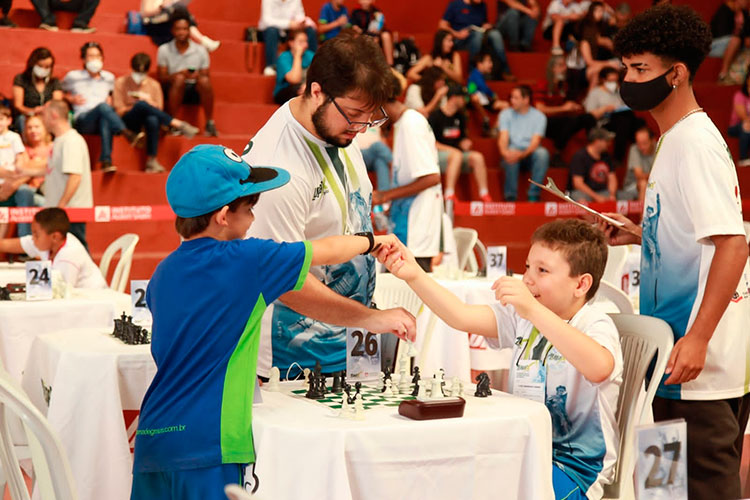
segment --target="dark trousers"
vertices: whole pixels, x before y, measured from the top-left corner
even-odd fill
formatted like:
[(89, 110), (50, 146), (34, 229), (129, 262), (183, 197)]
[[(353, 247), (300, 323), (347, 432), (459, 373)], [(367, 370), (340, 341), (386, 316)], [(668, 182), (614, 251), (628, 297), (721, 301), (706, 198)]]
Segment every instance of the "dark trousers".
[(12, 0), (0, 0), (0, 12), (4, 15), (2, 16), (7, 16), (11, 8), (12, 2)]
[[(278, 56), (278, 48), (282, 40), (286, 36), (282, 31), (274, 27), (268, 27), (262, 32), (265, 51), (266, 62), (265, 63), (266, 66), (276, 67), (276, 63)], [(314, 52), (317, 51), (317, 32), (311, 27), (306, 27), (305, 30), (308, 40), (308, 49)]]
[(621, 112), (613, 113), (610, 117), (608, 122), (603, 126), (607, 129), (615, 133), (614, 144), (614, 159), (618, 162), (624, 162), (629, 144), (633, 142), (636, 130), (646, 123), (631, 111), (623, 111)]
[(739, 146), (740, 160), (744, 160), (750, 158), (750, 132), (744, 131), (743, 127), (741, 122), (728, 128), (728, 135), (739, 139)]
[(571, 138), (582, 129), (589, 130), (596, 125), (596, 119), (589, 113), (575, 115), (551, 116), (547, 118), (546, 137), (552, 140), (556, 148), (559, 152), (563, 151)]
[(75, 236), (81, 243), (88, 252), (89, 250), (86, 239), (86, 223), (71, 223), (70, 225), (69, 232)]
[(138, 101), (129, 111), (122, 115), (122, 119), (128, 129), (134, 132), (140, 132), (142, 128), (145, 130), (147, 139), (146, 150), (148, 156), (156, 156), (161, 126), (168, 127), (172, 121), (172, 117), (167, 113), (151, 105), (144, 101)]
[(731, 500), (741, 498), (740, 465), (744, 433), (750, 411), (750, 394), (742, 397), (722, 400), (702, 401), (675, 400), (655, 397), (653, 404), (654, 420), (659, 421), (684, 418), (687, 424), (687, 452), (688, 498), (692, 500)]
[(113, 135), (119, 134), (125, 129), (125, 125), (122, 120), (117, 114), (111, 106), (103, 102), (98, 105), (94, 108), (79, 115), (76, 119), (74, 125), (80, 134), (93, 134), (101, 136), (101, 147), (100, 162), (111, 161)]
[(51, 25), (56, 25), (56, 20), (53, 11), (58, 10), (77, 12), (78, 16), (74, 20), (73, 27), (87, 27), (99, 4), (99, 0), (74, 0), (63, 2), (59, 0), (32, 0), (32, 3), (40, 16), (42, 22)]

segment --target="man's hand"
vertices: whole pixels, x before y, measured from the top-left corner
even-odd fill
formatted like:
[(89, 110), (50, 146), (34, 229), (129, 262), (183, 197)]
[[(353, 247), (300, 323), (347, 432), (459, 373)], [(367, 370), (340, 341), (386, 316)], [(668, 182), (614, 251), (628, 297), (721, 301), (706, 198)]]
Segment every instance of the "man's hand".
[(511, 164), (519, 162), (522, 158), (522, 152), (518, 150), (512, 149), (508, 149), (506, 154), (503, 156), (506, 162)]
[(672, 351), (666, 367), (665, 373), (670, 375), (665, 382), (666, 385), (679, 384), (695, 379), (700, 374), (704, 367), (707, 352), (708, 342), (697, 335), (693, 334), (689, 331), (684, 337), (677, 341)]
[(454, 38), (461, 40), (463, 40), (467, 38), (470, 34), (470, 30), (469, 28), (465, 28), (463, 29), (458, 31), (454, 33)]
[[(598, 218), (598, 228), (603, 231), (608, 240), (608, 244), (612, 246), (631, 244), (641, 244), (641, 238), (610, 224), (602, 219)], [(602, 214), (623, 223), (625, 228), (640, 235), (642, 230), (641, 227), (635, 224), (629, 219), (623, 215), (618, 213), (605, 213)]]
[(289, 31), (298, 30), (304, 29), (305, 25), (305, 21), (304, 18), (297, 21), (291, 21), (289, 27)]
[(368, 331), (376, 333), (391, 333), (404, 340), (414, 341), (416, 337), (416, 321), (413, 315), (402, 308), (393, 308), (395, 309), (379, 310), (373, 309), (371, 314), (363, 325)]
[(459, 143), (459, 148), (463, 151), (470, 151), (472, 146), (472, 140), (468, 138), (463, 138)]
[(519, 279), (507, 276), (503, 276), (493, 283), (492, 288), (495, 292), (495, 298), (504, 305), (512, 305), (521, 317), (528, 320), (533, 313), (534, 308), (540, 304), (531, 293), (525, 283)]

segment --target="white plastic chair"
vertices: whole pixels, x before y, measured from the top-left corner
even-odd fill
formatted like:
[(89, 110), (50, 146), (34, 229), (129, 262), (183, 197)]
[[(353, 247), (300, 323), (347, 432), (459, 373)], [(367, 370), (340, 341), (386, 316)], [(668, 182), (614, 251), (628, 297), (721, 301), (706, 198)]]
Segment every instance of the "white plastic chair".
[(610, 283), (617, 285), (621, 282), (622, 274), (627, 258), (629, 251), (629, 247), (625, 245), (621, 245), (619, 246), (608, 246), (608, 256), (604, 271), (602, 278)]
[(8, 425), (9, 419), (20, 418), (28, 436), (32, 461), (34, 465), (36, 480), (35, 487), (39, 489), (42, 499), (73, 500), (78, 498), (74, 488), (71, 470), (61, 443), (45, 418), (29, 400), (27, 396), (16, 385), (5, 370), (0, 370), (0, 458), (4, 470), (8, 477), (8, 484), (11, 497), (16, 500), (29, 500), (29, 495), (18, 462)]
[(102, 256), (99, 267), (102, 274), (106, 280), (107, 275), (111, 261), (115, 254), (121, 250), (120, 258), (114, 270), (110, 284), (110, 288), (119, 292), (124, 292), (129, 278), (133, 255), (136, 245), (139, 240), (139, 235), (132, 233), (126, 233), (115, 240), (109, 245)]
[(458, 269), (462, 270), (466, 269), (469, 260), (478, 239), (478, 234), (476, 230), (470, 228), (456, 227), (453, 230), (453, 234), (456, 242), (458, 261)]
[(461, 271), (467, 271), (472, 276), (477, 276), (486, 274), (487, 252), (486, 246), (478, 239), (469, 253), (466, 268)]
[(602, 279), (594, 299), (595, 301), (606, 300), (611, 302), (616, 306), (620, 313), (630, 314), (634, 314), (634, 307), (629, 297), (620, 289), (611, 283), (603, 279)]
[[(618, 330), (623, 354), (623, 379), (618, 400), (616, 415), (620, 438), (618, 458), (615, 467), (615, 475), (613, 483), (604, 487), (604, 498), (620, 498), (626, 488), (626, 481), (632, 481), (632, 460), (635, 441), (635, 426), (644, 423), (644, 418), (651, 405), (660, 381), (664, 373), (673, 345), (673, 334), (669, 325), (663, 320), (648, 316), (628, 314), (610, 314)], [(639, 414), (636, 414), (639, 396), (644, 383), (647, 370), (656, 353), (655, 367), (646, 391), (643, 405)]]

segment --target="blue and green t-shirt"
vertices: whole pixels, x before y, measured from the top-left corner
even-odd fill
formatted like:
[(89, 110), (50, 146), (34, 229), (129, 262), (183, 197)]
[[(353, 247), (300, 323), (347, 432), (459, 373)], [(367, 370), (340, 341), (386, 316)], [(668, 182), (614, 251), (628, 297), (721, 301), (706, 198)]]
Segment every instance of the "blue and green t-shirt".
[(287, 291), (301, 289), (308, 272), (312, 255), (310, 242), (282, 243), (258, 239), (219, 241), (209, 237), (186, 241), (157, 266), (149, 284), (146, 299), (153, 317), (152, 354), (157, 366), (157, 372), (143, 400), (135, 445), (134, 471), (138, 473), (210, 467), (226, 463), (251, 463), (255, 461), (252, 433), (252, 414), (261, 318), (267, 306)]

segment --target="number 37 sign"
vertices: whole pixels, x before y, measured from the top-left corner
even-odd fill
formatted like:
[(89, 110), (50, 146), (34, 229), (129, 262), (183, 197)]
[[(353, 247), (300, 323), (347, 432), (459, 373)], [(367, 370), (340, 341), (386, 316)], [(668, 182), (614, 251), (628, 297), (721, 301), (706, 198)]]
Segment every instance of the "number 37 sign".
[(687, 499), (687, 463), (686, 459), (687, 443), (686, 422), (681, 419), (657, 423), (653, 425), (641, 426), (637, 428), (636, 496), (639, 500), (676, 500)]

